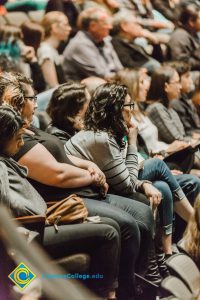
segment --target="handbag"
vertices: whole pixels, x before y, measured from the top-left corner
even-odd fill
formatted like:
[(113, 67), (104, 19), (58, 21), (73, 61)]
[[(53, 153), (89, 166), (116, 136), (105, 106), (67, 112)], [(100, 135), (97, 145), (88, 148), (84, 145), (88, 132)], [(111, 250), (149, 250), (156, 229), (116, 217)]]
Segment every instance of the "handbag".
[(54, 225), (56, 231), (58, 231), (58, 223), (61, 224), (78, 223), (82, 223), (86, 220), (88, 215), (88, 211), (82, 199), (75, 194), (73, 194), (68, 197), (58, 202), (57, 202), (49, 207), (46, 212), (46, 217), (45, 224), (48, 225)]

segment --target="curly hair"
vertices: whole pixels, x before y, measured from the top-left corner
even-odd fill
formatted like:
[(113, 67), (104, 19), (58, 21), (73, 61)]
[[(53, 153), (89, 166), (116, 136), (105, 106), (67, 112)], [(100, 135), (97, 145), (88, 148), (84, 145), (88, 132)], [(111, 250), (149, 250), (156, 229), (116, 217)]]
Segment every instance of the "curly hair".
[(188, 253), (189, 253), (196, 263), (197, 263), (198, 267), (200, 267), (200, 195), (199, 195), (196, 200), (194, 204), (194, 214), (191, 218), (187, 226), (183, 239), (184, 243), (184, 247)]
[(5, 103), (12, 106), (18, 113), (21, 113), (21, 111), (26, 101), (24, 97), (27, 89), (27, 85), (31, 85), (32, 84), (32, 80), (26, 77), (21, 74), (9, 72), (4, 72), (0, 73), (0, 104)]
[(122, 147), (124, 146), (123, 138), (127, 132), (127, 128), (123, 118), (122, 112), (125, 99), (128, 93), (127, 87), (123, 85), (119, 85), (115, 83), (106, 83), (101, 85), (96, 89), (94, 93), (87, 112), (85, 118), (85, 130), (93, 130), (94, 132), (101, 131), (105, 131), (114, 136), (119, 146)]
[(73, 125), (71, 121), (70, 121), (68, 117), (75, 117), (83, 107), (83, 106), (88, 100), (86, 93), (86, 85), (78, 83), (72, 81), (68, 81), (68, 82), (61, 85), (53, 92), (51, 99), (46, 110), (52, 120), (52, 124), (60, 129), (64, 130), (66, 129), (73, 131)]

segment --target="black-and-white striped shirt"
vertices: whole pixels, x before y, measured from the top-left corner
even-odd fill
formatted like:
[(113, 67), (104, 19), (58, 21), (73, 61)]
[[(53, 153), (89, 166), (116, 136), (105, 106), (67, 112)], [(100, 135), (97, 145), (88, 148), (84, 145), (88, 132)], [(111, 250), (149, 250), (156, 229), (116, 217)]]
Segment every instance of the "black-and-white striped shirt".
[(114, 137), (111, 136), (106, 132), (80, 131), (68, 141), (65, 145), (65, 150), (68, 155), (74, 155), (74, 156), (92, 161), (103, 171), (106, 177), (108, 183), (111, 188), (119, 194), (124, 195), (130, 194), (135, 191), (135, 187), (137, 183), (138, 173), (138, 163), (137, 150), (136, 146), (132, 145), (128, 145), (125, 157), (124, 158), (121, 150)]

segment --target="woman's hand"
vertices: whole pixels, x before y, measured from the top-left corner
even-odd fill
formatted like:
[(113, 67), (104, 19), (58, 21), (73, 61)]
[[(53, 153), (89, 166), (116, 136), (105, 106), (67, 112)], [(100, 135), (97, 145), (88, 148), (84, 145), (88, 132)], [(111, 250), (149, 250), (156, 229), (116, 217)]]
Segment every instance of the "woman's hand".
[(136, 127), (133, 123), (129, 123), (128, 132), (128, 144), (131, 145), (136, 145), (137, 140), (138, 130), (137, 125)]
[(89, 173), (90, 173), (93, 178), (93, 183), (98, 186), (102, 187), (104, 186), (106, 182), (106, 178), (104, 174), (98, 167), (98, 166), (92, 163), (91, 164), (88, 168)]
[(171, 172), (174, 176), (178, 175), (182, 175), (184, 173), (182, 171), (174, 169), (175, 170), (171, 170)]
[(160, 204), (162, 197), (162, 195), (159, 190), (152, 185), (153, 184), (148, 183), (144, 182), (146, 183), (143, 183), (143, 190), (145, 194), (148, 198), (150, 202), (150, 206), (151, 206), (154, 211), (156, 207)]

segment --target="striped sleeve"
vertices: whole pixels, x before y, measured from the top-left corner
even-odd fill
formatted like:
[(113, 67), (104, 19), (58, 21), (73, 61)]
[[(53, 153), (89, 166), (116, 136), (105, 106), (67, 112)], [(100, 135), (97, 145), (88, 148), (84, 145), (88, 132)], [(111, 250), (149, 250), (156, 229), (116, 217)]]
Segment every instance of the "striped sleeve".
[(126, 156), (124, 161), (122, 154), (116, 142), (112, 139), (108, 139), (109, 146), (110, 150), (110, 159), (108, 164), (104, 166), (103, 172), (106, 174), (107, 182), (112, 189), (122, 195), (126, 195), (131, 193), (135, 191), (135, 186), (137, 182), (138, 174), (138, 165), (137, 150), (135, 146), (131, 145), (128, 146)]

